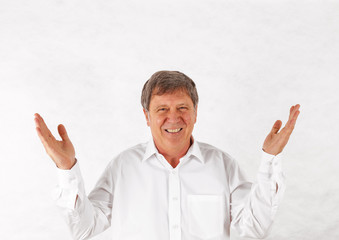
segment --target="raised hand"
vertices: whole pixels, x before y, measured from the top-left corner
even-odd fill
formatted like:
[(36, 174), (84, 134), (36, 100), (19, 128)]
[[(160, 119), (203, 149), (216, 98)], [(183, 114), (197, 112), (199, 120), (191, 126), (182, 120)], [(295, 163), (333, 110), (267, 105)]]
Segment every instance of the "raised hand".
[(287, 143), (296, 123), (296, 121), (300, 112), (299, 110), (300, 106), (298, 103), (297, 105), (293, 106), (290, 108), (290, 112), (289, 119), (284, 127), (285, 128), (282, 128), (280, 132), (279, 131), (282, 125), (282, 123), (279, 119), (275, 122), (271, 131), (266, 138), (263, 145), (263, 150), (267, 153), (274, 155), (281, 153)]
[(34, 119), (36, 126), (36, 130), (39, 137), (47, 153), (52, 159), (55, 163), (58, 168), (63, 169), (71, 169), (76, 162), (75, 157), (75, 151), (73, 145), (70, 140), (68, 136), (65, 128), (62, 124), (58, 125), (58, 131), (62, 141), (56, 140), (55, 138), (47, 127), (43, 119), (37, 112), (34, 116), (36, 118)]

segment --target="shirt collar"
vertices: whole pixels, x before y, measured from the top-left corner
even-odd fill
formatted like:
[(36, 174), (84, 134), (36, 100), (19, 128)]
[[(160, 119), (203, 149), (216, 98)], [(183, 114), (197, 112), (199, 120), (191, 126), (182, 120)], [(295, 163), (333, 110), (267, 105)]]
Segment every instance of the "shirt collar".
[(142, 161), (143, 162), (145, 161), (155, 154), (159, 152), (158, 151), (155, 146), (153, 139), (150, 139), (147, 144), (146, 150), (143, 158)]
[(188, 158), (191, 154), (192, 155), (196, 158), (202, 163), (205, 163), (204, 159), (201, 153), (200, 146), (199, 148), (199, 143), (193, 139), (193, 138), (192, 136), (193, 142), (193, 143), (188, 151), (186, 155)]
[[(204, 163), (204, 159), (202, 156), (198, 141), (197, 143), (192, 136), (193, 143), (190, 147), (188, 151), (184, 157), (186, 159), (190, 157), (191, 154), (193, 156), (202, 163)], [(153, 139), (151, 139), (147, 144), (146, 150), (143, 158), (142, 161), (143, 162), (145, 161), (154, 155), (158, 153), (159, 153), (156, 147), (155, 146)]]

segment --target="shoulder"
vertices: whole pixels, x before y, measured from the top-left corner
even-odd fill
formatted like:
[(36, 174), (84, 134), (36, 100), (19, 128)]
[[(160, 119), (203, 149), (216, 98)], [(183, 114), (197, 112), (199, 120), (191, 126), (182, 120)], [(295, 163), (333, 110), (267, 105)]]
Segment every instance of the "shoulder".
[(121, 165), (122, 162), (127, 163), (129, 163), (137, 161), (141, 161), (143, 158), (146, 150), (147, 144), (147, 142), (143, 143), (140, 143), (125, 150), (120, 153), (112, 159), (109, 165), (113, 166), (114, 165)]
[(230, 163), (234, 161), (233, 157), (226, 152), (212, 145), (205, 143), (201, 142), (197, 142), (200, 149), (202, 155), (205, 159), (207, 161), (212, 158), (215, 159), (217, 159), (216, 158)]
[(127, 149), (123, 151), (118, 155), (121, 157), (131, 157), (138, 158), (138, 157), (142, 158), (144, 155), (146, 150), (147, 144), (147, 142), (143, 143), (140, 143)]

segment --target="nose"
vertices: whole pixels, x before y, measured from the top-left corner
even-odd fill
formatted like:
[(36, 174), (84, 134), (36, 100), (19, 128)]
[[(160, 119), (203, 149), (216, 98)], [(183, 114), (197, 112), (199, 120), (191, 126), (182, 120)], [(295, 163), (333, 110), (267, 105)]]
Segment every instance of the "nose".
[(166, 120), (169, 123), (177, 123), (181, 121), (181, 115), (178, 111), (174, 110), (172, 110), (168, 112)]

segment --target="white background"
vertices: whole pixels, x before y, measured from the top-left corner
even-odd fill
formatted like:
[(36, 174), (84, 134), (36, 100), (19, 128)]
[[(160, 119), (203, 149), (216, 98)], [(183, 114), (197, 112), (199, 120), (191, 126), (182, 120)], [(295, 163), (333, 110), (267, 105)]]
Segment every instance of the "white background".
[[(0, 0), (0, 187), (0, 239), (71, 239), (68, 229), (53, 202), (50, 193), (56, 182), (55, 166), (46, 154), (36, 134), (33, 119), (35, 111), (42, 115), (55, 135), (58, 123), (64, 124), (76, 149), (87, 191), (91, 190), (107, 163), (122, 150), (149, 139), (150, 133), (145, 121), (140, 103), (140, 95), (143, 84), (157, 70), (179, 70), (191, 77), (196, 83), (200, 97), (198, 120), (193, 134), (197, 140), (213, 144), (235, 157), (252, 180), (259, 166), (261, 145), (276, 119), (286, 122), (290, 105), (301, 103), (301, 112), (294, 132), (284, 152), (283, 168), (288, 179), (286, 193), (277, 215), (271, 234), (267, 239), (278, 240), (293, 239), (339, 239), (339, 165), (338, 161), (339, 133), (338, 93), (339, 57), (339, 1), (221, 1), (211, 0), (153, 1), (63, 0), (10, 1)], [(110, 239), (110, 229), (94, 239)], [(239, 239), (235, 233), (233, 239)]]

